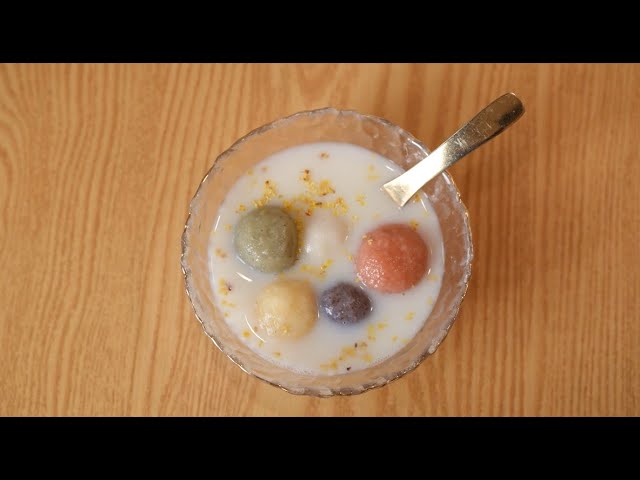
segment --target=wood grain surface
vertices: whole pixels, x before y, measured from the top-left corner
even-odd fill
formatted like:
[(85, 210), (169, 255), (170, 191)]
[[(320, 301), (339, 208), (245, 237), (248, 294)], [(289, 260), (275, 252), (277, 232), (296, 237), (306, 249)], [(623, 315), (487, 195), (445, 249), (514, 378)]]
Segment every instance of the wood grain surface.
[[(473, 415), (528, 416), (640, 415), (640, 65), (522, 64), (407, 65), (283, 64), (232, 65), (0, 64), (0, 416), (330, 415), (367, 416)], [(412, 373), (386, 387), (355, 397), (323, 400), (290, 395), (246, 375), (214, 347), (201, 330), (185, 295), (180, 266), (180, 239), (190, 198), (215, 156), (248, 131), (281, 116), (323, 106), (353, 109), (388, 118), (434, 147), (491, 100), (508, 90), (518, 93), (527, 109), (524, 117), (506, 133), (451, 169), (470, 212), (476, 255), (470, 289), (457, 322), (438, 352)]]

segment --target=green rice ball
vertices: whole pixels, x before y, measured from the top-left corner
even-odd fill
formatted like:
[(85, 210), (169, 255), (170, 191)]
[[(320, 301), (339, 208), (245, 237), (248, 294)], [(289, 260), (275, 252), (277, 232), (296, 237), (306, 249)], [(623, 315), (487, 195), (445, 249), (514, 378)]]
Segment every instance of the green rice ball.
[(236, 225), (234, 237), (234, 247), (238, 256), (243, 262), (260, 271), (267, 273), (275, 273), (283, 271), (292, 266), (296, 261), (298, 246), (298, 232), (293, 218), (280, 207), (272, 206), (265, 206), (253, 210), (242, 217)]

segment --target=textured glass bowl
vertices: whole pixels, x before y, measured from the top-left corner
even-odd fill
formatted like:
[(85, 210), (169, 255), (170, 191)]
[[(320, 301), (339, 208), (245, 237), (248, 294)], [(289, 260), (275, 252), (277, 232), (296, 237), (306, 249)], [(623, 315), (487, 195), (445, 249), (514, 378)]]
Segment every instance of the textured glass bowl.
[(206, 334), (216, 346), (245, 372), (294, 394), (324, 396), (357, 394), (386, 384), (413, 370), (429, 355), (435, 352), (455, 320), (466, 292), (471, 270), (473, 250), (467, 211), (450, 176), (445, 172), (430, 182), (424, 189), (438, 216), (443, 236), (445, 255), (445, 271), (441, 290), (432, 311), (423, 328), (400, 352), (382, 362), (366, 369), (332, 376), (304, 375), (274, 365), (253, 352), (228, 327), (222, 314), (215, 305), (210, 280), (210, 268), (215, 269), (215, 263), (210, 263), (208, 252), (209, 240), (219, 208), (227, 192), (242, 174), (269, 155), (286, 148), (306, 143), (325, 141), (346, 142), (362, 146), (386, 157), (405, 168), (409, 168), (428, 154), (427, 148), (407, 132), (385, 120), (351, 111), (341, 111), (328, 108), (298, 113), (256, 129), (239, 140), (217, 158), (192, 199), (182, 239), (182, 254), (181, 261), (187, 292), (196, 314)]

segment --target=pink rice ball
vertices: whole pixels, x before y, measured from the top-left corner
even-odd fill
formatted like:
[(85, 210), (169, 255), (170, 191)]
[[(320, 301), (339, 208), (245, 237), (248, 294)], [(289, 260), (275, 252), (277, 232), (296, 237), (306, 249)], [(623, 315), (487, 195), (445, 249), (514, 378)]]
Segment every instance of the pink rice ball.
[(371, 231), (364, 236), (356, 257), (356, 267), (358, 275), (365, 286), (377, 291), (385, 293), (400, 293), (409, 289), (417, 284), (424, 276), (428, 267), (429, 251), (427, 245), (419, 233), (409, 226), (402, 224), (385, 224)]

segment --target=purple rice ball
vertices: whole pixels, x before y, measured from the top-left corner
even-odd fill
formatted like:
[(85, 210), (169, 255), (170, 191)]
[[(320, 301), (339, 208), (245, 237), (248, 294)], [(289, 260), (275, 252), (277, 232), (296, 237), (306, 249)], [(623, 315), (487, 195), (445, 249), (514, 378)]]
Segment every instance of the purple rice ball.
[(333, 321), (344, 325), (348, 325), (357, 323), (364, 319), (372, 310), (371, 300), (363, 290), (352, 284), (344, 282), (340, 282), (322, 293), (320, 297), (319, 305), (321, 310)]

